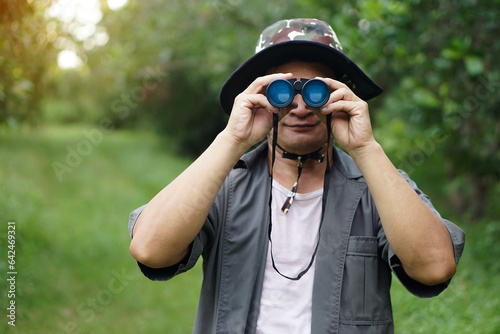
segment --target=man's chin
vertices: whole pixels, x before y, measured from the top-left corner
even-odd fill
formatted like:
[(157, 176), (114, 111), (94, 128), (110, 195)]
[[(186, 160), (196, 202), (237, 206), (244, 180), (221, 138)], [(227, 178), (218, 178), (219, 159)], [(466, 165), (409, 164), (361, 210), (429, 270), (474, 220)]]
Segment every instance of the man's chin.
[(316, 151), (322, 148), (327, 140), (326, 138), (324, 141), (312, 140), (308, 141), (300, 140), (296, 138), (298, 140), (292, 141), (283, 141), (278, 137), (278, 142), (281, 147), (286, 151), (290, 153), (301, 155), (308, 154)]

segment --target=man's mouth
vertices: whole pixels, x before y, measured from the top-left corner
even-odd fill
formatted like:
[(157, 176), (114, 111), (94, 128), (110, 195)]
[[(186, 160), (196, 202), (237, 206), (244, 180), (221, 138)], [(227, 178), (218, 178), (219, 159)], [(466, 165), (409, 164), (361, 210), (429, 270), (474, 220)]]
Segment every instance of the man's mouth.
[(297, 123), (285, 124), (285, 126), (297, 131), (305, 131), (310, 130), (315, 127), (320, 123), (316, 122), (314, 123)]

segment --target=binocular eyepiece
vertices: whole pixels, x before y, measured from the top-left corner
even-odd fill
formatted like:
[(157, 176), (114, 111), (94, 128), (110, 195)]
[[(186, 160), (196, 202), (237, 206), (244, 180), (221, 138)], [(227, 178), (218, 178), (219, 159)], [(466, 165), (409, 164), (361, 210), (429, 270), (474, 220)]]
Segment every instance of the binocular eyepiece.
[(318, 108), (326, 104), (329, 98), (331, 92), (329, 86), (323, 81), (319, 79), (308, 79), (302, 78), (298, 79), (294, 78), (289, 80), (282, 79), (278, 79), (271, 82), (267, 87), (266, 92), (266, 96), (269, 102), (274, 106), (278, 108), (282, 108), (288, 106), (293, 100), (296, 94), (301, 94), (305, 103), (311, 107)]

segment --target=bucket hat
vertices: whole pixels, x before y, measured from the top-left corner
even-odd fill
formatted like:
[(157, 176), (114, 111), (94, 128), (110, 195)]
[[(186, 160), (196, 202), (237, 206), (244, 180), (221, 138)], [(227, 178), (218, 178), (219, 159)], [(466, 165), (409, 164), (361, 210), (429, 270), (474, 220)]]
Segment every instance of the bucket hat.
[(331, 67), (336, 75), (336, 79), (343, 82), (350, 87), (357, 96), (366, 101), (382, 93), (382, 89), (363, 72), (354, 62), (343, 53), (342, 47), (333, 29), (326, 23), (317, 19), (298, 18), (279, 21), (264, 29), (258, 40), (255, 54), (234, 71), (222, 86), (219, 98), (222, 109), (230, 115), (235, 97), (246, 89), (256, 78), (263, 75), (271, 68), (295, 59), (313, 62), (319, 62)]

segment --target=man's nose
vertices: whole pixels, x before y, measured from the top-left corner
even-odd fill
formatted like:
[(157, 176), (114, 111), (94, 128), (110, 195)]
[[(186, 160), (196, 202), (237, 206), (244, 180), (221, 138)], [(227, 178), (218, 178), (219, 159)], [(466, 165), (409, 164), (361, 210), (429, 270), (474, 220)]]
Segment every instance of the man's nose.
[(299, 117), (305, 117), (313, 113), (312, 107), (308, 106), (304, 101), (301, 94), (297, 94), (294, 98), (293, 102), (290, 105), (290, 112)]

